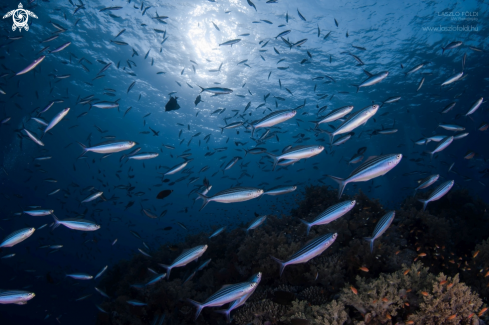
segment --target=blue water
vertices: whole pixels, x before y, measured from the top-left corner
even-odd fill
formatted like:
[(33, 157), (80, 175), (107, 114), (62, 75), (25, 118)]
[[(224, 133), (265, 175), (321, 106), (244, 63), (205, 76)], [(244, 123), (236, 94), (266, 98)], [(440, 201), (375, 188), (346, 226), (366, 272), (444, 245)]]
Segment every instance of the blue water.
[[(100, 231), (84, 233), (61, 227), (52, 232), (46, 226), (18, 246), (2, 249), (2, 256), (13, 253), (17, 256), (0, 260), (0, 289), (24, 289), (37, 294), (27, 305), (0, 305), (2, 324), (58, 324), (93, 324), (101, 298), (93, 289), (93, 284), (63, 278), (67, 272), (85, 272), (94, 275), (104, 267), (138, 253), (143, 244), (129, 230), (137, 232), (150, 249), (184, 240), (186, 234), (209, 232), (219, 226), (237, 227), (248, 223), (258, 214), (288, 214), (309, 184), (338, 186), (324, 175), (347, 177), (356, 165), (346, 163), (362, 147), (368, 147), (364, 157), (402, 152), (403, 161), (386, 176), (364, 183), (348, 184), (345, 194), (354, 194), (360, 189), (394, 210), (412, 192), (417, 180), (438, 172), (442, 181), (455, 179), (455, 188), (466, 188), (487, 201), (487, 133), (477, 129), (487, 118), (487, 103), (469, 117), (463, 116), (477, 98), (487, 97), (487, 53), (468, 48), (486, 49), (488, 5), (480, 1), (401, 2), (281, 1), (270, 3), (254, 0), (257, 12), (245, 0), (189, 1), (86, 1), (83, 8), (73, 15), (80, 1), (36, 1), (22, 4), (39, 18), (29, 18), (30, 31), (12, 31), (12, 18), (2, 19), (1, 61), (1, 119), (11, 117), (10, 121), (0, 126), (2, 168), (0, 172), (2, 212), (0, 238), (18, 229), (52, 224), (52, 218), (14, 214), (33, 206), (54, 210), (59, 219), (83, 215), (101, 225)], [(244, 120), (246, 125), (276, 110), (293, 109), (304, 104), (295, 117), (270, 129), (278, 133), (259, 146), (277, 154), (288, 145), (323, 145), (326, 149), (318, 156), (272, 171), (272, 160), (263, 155), (243, 155), (256, 144), (245, 127), (220, 131), (225, 124)], [(399, 95), (400, 101), (382, 106), (374, 117), (354, 131), (354, 136), (343, 145), (330, 148), (328, 135), (312, 131), (320, 106), (332, 109), (353, 104), (354, 111)], [(264, 196), (259, 199), (228, 205), (212, 202), (199, 213), (201, 202), (193, 203), (196, 194), (188, 195), (195, 185), (201, 185), (205, 176), (212, 186), (209, 196), (236, 185), (267, 189), (279, 185), (298, 185), (296, 192), (282, 196)], [(157, 159), (119, 162), (123, 152), (107, 156), (89, 152), (80, 160), (81, 148), (76, 142), (94, 145), (107, 140), (106, 136), (137, 142), (142, 152), (159, 152)], [(413, 145), (412, 141), (435, 135), (455, 134), (436, 126), (441, 123), (462, 125), (469, 136), (455, 141), (432, 160), (423, 151), (435, 149), (436, 142), (423, 146)], [(48, 122), (61, 110), (70, 106), (70, 113), (41, 140), (46, 144), (42, 148), (26, 137), (23, 127), (40, 136), (45, 127), (30, 119), (55, 99), (61, 101), (40, 116)], [(184, 171), (167, 177), (171, 182), (164, 183), (161, 173), (185, 160), (177, 157), (189, 149), (193, 159)], [(367, 78), (362, 68), (374, 74), (389, 70), (389, 76), (378, 84), (356, 90), (355, 86)], [(93, 102), (118, 100), (119, 107), (105, 110), (76, 103), (93, 94)], [(216, 96), (203, 92), (201, 104), (193, 105), (201, 87), (229, 87), (234, 93)], [(440, 84), (461, 69), (465, 53), (464, 78), (441, 89)], [(291, 42), (308, 39), (301, 47), (290, 48), (276, 35), (285, 30), (292, 30), (286, 37)], [(21, 76), (14, 76), (42, 54), (47, 57), (36, 69)], [(80, 205), (92, 186), (107, 198)], [(180, 110), (164, 112), (171, 93), (178, 98)], [(428, 28), (469, 25), (469, 31), (433, 31)], [(395, 134), (370, 136), (382, 126), (399, 129)], [(245, 157), (223, 175), (223, 165), (236, 156)], [(3, 14), (18, 7), (17, 1), (2, 1)], [(159, 216), (166, 209), (166, 216), (152, 220), (141, 212), (142, 207)], [(37, 247), (49, 244), (65, 245), (58, 253)], [(173, 194), (162, 200), (155, 199), (159, 191), (172, 188)], [(464, 44), (442, 54), (442, 48), (456, 40)], [(431, 62), (418, 71), (405, 77), (406, 71), (423, 62)], [(72, 44), (60, 53), (47, 53), (69, 40)], [(473, 20), (451, 20), (446, 13), (457, 13)], [(447, 114), (438, 113), (453, 100), (458, 104)], [(218, 45), (238, 37), (242, 41), (230, 47)], [(93, 80), (106, 63), (112, 63), (100, 79)], [(477, 154), (471, 159), (463, 159), (469, 149)], [(116, 185), (134, 186), (134, 190), (115, 189)], [(366, 64), (362, 66), (345, 51), (357, 56)], [(204, 156), (218, 148), (228, 148), (211, 156)], [(40, 156), (52, 156), (48, 161), (33, 161)], [(60, 34), (50, 21), (66, 29)], [(150, 17), (169, 16), (162, 23)], [(427, 174), (402, 176), (416, 170)], [(60, 36), (50, 42), (40, 43), (54, 35)], [(70, 74), (69, 78), (56, 80), (55, 76)], [(120, 5), (121, 10), (99, 10)], [(89, 294), (94, 295), (78, 302), (74, 300)], [(422, 78), (426, 78), (420, 91), (416, 91)], [(249, 101), (251, 107), (240, 117)], [(168, 185), (185, 175), (185, 180)], [(192, 177), (201, 178), (188, 186)], [(110, 40), (128, 43), (118, 46)], [(46, 281), (48, 271), (54, 283)], [(57, 195), (47, 195), (59, 187)], [(332, 131), (326, 123), (320, 128)], [(211, 114), (225, 107), (224, 113)], [(208, 144), (202, 139), (210, 133)], [(46, 45), (51, 48), (38, 55)], [(161, 132), (156, 137), (150, 129)], [(299, 18), (298, 9), (307, 21)], [(198, 173), (206, 165), (209, 170)]]

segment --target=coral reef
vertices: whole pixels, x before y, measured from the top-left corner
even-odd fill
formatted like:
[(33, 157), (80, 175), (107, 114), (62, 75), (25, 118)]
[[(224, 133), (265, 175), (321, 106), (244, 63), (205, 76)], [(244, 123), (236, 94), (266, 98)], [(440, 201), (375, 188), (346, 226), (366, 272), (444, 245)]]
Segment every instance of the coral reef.
[[(226, 325), (226, 318), (207, 307), (194, 322), (195, 308), (186, 302), (187, 297), (202, 302), (223, 285), (241, 282), (257, 272), (262, 272), (263, 278), (258, 288), (245, 304), (232, 312), (233, 324), (275, 325), (412, 324), (482, 324), (486, 313), (481, 298), (489, 295), (489, 239), (483, 229), (489, 229), (489, 217), (486, 203), (473, 198), (464, 190), (452, 191), (439, 201), (430, 203), (427, 211), (421, 211), (419, 202), (410, 197), (406, 199), (388, 230), (374, 244), (374, 252), (370, 252), (369, 244), (362, 238), (370, 236), (380, 218), (387, 212), (377, 200), (370, 199), (361, 192), (354, 196), (342, 199), (356, 199), (356, 206), (344, 216), (330, 224), (313, 227), (306, 237), (306, 228), (297, 218), (311, 220), (337, 201), (337, 192), (326, 187), (312, 186), (305, 189), (304, 197), (289, 216), (269, 216), (265, 224), (247, 234), (242, 228), (230, 230), (210, 239), (203, 233), (188, 236), (185, 241), (172, 246), (172, 251), (166, 245), (151, 253), (153, 258), (135, 254), (130, 261), (121, 261), (107, 271), (99, 287), (112, 297), (99, 305), (108, 313), (99, 313), (98, 324), (130, 325), (149, 324), (157, 315), (166, 314), (165, 324)], [(165, 272), (158, 264), (171, 262), (183, 249), (203, 244), (209, 246), (202, 259), (212, 258), (211, 263), (188, 281), (183, 283), (196, 267), (197, 263), (173, 269), (170, 281), (163, 280), (148, 286), (140, 286), (155, 277), (148, 269)], [(271, 259), (270, 254), (282, 260), (288, 258), (311, 239), (330, 232), (339, 233), (336, 242), (322, 254), (306, 263), (288, 266), (280, 278), (278, 264)], [(127, 300), (137, 300), (148, 304), (144, 306), (128, 305)]]

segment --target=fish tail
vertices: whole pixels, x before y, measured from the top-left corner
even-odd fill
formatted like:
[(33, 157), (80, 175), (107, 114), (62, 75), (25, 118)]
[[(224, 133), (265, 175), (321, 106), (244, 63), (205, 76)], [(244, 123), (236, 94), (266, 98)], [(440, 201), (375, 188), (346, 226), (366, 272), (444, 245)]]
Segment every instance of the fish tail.
[(195, 317), (194, 319), (196, 320), (200, 314), (202, 310), (204, 307), (203, 305), (196, 301), (189, 299), (187, 299), (187, 301), (196, 307), (197, 307), (197, 311), (196, 312)]
[(278, 263), (279, 263), (280, 267), (280, 276), (282, 276), (283, 271), (286, 265), (286, 263), (285, 262), (274, 257), (270, 255), (270, 257)]
[(369, 242), (370, 246), (370, 250), (372, 254), (373, 250), (374, 238), (372, 237), (364, 237), (363, 239)]
[(418, 201), (423, 203), (423, 211), (427, 210), (426, 209), (426, 207), (429, 202), (429, 200), (423, 200), (419, 199)]
[(315, 124), (314, 130), (315, 128), (316, 130), (319, 126), (319, 121), (309, 121), (314, 124)]
[(433, 152), (427, 151), (424, 152), (430, 154), (430, 161), (432, 161), (433, 157)]
[(323, 132), (327, 134), (330, 140), (330, 144), (331, 146), (334, 138), (334, 136), (331, 132), (323, 131)]
[(53, 216), (54, 220), (54, 225), (53, 223), (52, 227), (53, 232), (60, 224), (58, 218), (53, 214), (55, 213), (50, 214)]
[(358, 85), (352, 84), (353, 87), (354, 85), (357, 89), (356, 93), (358, 93), (358, 92), (360, 88), (360, 86)]
[(415, 197), (417, 192), (417, 188), (413, 190), (415, 191), (414, 192), (413, 197)]
[(200, 93), (204, 92), (205, 89), (203, 87), (199, 86), (200, 89), (201, 87), (201, 92)]
[(312, 224), (302, 219), (299, 219), (301, 222), (307, 226), (306, 236), (308, 236), (311, 228), (312, 226)]
[(198, 210), (201, 211), (209, 202), (209, 198), (206, 196), (200, 193), (196, 193), (198, 194), (201, 199), (202, 197), (203, 203), (200, 209)]
[(172, 267), (168, 265), (162, 264), (158, 264), (162, 267), (166, 269), (167, 273), (166, 277), (167, 279), (168, 281), (169, 279)]
[(326, 175), (330, 178), (335, 181), (339, 184), (338, 199), (341, 198), (342, 194), (347, 183), (344, 179), (330, 175)]
[(86, 154), (87, 150), (85, 145), (79, 142), (77, 142), (81, 147), (83, 150), (82, 154), (78, 157), (78, 159)]
[(275, 170), (276, 167), (278, 163), (278, 157), (270, 153), (266, 152), (265, 153), (273, 159), (274, 159), (273, 169), (271, 170)]
[(219, 310), (214, 310), (214, 312), (220, 313), (226, 315), (226, 319), (227, 323), (231, 323), (231, 319), (230, 315), (231, 311), (230, 309), (223, 309)]
[(251, 125), (252, 130), (251, 134), (251, 138), (253, 138), (255, 130), (255, 126), (253, 125)]
[(219, 127), (221, 130), (221, 135), (223, 133), (224, 127)]
[(445, 48), (442, 47), (443, 51), (442, 49), (442, 56), (444, 54)]

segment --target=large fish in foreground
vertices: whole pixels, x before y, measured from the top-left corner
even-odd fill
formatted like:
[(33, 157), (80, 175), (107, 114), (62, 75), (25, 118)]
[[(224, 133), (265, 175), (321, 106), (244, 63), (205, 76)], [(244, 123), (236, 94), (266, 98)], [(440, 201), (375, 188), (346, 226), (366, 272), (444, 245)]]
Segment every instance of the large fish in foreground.
[(88, 151), (97, 153), (104, 154), (114, 153), (130, 149), (131, 148), (136, 145), (136, 142), (130, 141), (106, 141), (108, 142), (104, 142), (92, 147), (87, 147), (81, 143), (79, 141), (78, 143), (82, 148), (84, 150), (80, 157), (87, 153)]
[(207, 299), (202, 303), (189, 299), (186, 300), (198, 308), (197, 309), (195, 319), (197, 319), (201, 312), (203, 308), (208, 307), (222, 306), (223, 305), (241, 298), (242, 297), (255, 290), (258, 284), (259, 283), (253, 282), (245, 282), (232, 285), (224, 286), (218, 291)]
[(280, 277), (282, 274), (284, 269), (287, 265), (294, 264), (306, 263), (311, 259), (319, 255), (332, 245), (337, 237), (337, 233), (330, 233), (325, 235), (317, 237), (303, 247), (297, 252), (292, 255), (287, 261), (282, 261), (272, 256), (270, 257), (280, 264)]
[(362, 109), (351, 116), (346, 120), (333, 132), (329, 132), (321, 130), (322, 133), (326, 133), (330, 138), (330, 144), (332, 144), (335, 136), (341, 134), (349, 133), (358, 127), (367, 123), (368, 120), (376, 114), (380, 106), (375, 104), (374, 105), (368, 106)]
[(34, 232), (36, 228), (30, 227), (32, 228), (25, 228), (15, 231), (6, 237), (5, 238), (0, 244), (0, 248), (5, 247), (11, 247), (25, 240), (31, 236)]
[(201, 193), (197, 193), (204, 201), (202, 206), (199, 211), (201, 211), (209, 202), (213, 201), (223, 203), (233, 203), (247, 201), (258, 197), (262, 195), (264, 191), (263, 189), (254, 188), (248, 187), (235, 187), (219, 192), (212, 197), (208, 197)]
[(324, 149), (324, 147), (319, 145), (306, 145), (300, 146), (292, 147), (280, 155), (277, 156), (267, 152), (265, 152), (267, 155), (274, 159), (273, 171), (275, 169), (280, 160), (298, 160), (312, 157), (321, 153)]
[(0, 304), (11, 304), (24, 305), (30, 300), (35, 297), (35, 293), (25, 291), (17, 290), (1, 290), (0, 288)]
[(193, 261), (196, 260), (204, 254), (208, 247), (207, 245), (200, 245), (184, 251), (174, 260), (172, 264), (168, 265), (163, 264), (159, 264), (159, 265), (167, 270), (167, 280), (169, 280), (170, 275), (172, 268), (184, 266)]
[(443, 197), (446, 193), (448, 193), (453, 186), (454, 184), (454, 180), (452, 180), (443, 183), (431, 193), (427, 199), (423, 200), (421, 199), (417, 201), (419, 201), (423, 203), (423, 211), (425, 210), (428, 203), (434, 201), (438, 200)]
[(74, 230), (85, 231), (95, 231), (99, 229), (100, 229), (100, 225), (96, 224), (93, 222), (89, 220), (78, 218), (69, 218), (62, 220), (58, 220), (58, 219), (54, 214), (50, 214), (53, 216), (55, 222), (52, 227), (53, 230), (57, 228), (60, 224), (66, 227)]
[(262, 276), (262, 272), (258, 272), (258, 273), (252, 276), (248, 281), (251, 282), (256, 283), (257, 286), (249, 292), (240, 298), (232, 302), (231, 303), (227, 309), (217, 310), (214, 311), (226, 315), (227, 323), (231, 323), (231, 319), (230, 315), (231, 311), (243, 305), (249, 297), (253, 294), (261, 280)]
[(348, 178), (344, 179), (334, 176), (326, 175), (335, 181), (339, 184), (339, 189), (338, 198), (340, 198), (346, 185), (353, 182), (361, 182), (368, 181), (379, 176), (384, 175), (396, 166), (400, 162), (402, 158), (402, 154), (388, 154), (390, 155), (375, 156), (371, 157), (364, 162), (351, 173)]

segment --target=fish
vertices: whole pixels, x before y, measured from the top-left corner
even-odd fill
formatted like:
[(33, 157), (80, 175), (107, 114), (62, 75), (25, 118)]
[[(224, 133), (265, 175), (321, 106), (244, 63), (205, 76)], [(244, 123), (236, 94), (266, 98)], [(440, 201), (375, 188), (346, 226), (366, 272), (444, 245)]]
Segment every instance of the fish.
[(227, 227), (222, 227), (218, 229), (211, 234), (208, 238), (209, 239), (214, 237), (218, 235), (223, 232), (226, 228)]
[(201, 93), (204, 92), (209, 92), (215, 94), (229, 94), (233, 92), (233, 90), (231, 89), (219, 87), (204, 88), (200, 86), (199, 86), (201, 89)]
[(327, 116), (322, 117), (320, 121), (312, 121), (315, 125), (317, 129), (321, 123), (329, 123), (337, 120), (347, 115), (353, 110), (354, 106), (345, 106), (340, 108), (339, 108), (332, 111), (326, 115)]
[(255, 130), (259, 128), (271, 127), (278, 124), (286, 121), (292, 118), (297, 114), (296, 110), (280, 110), (282, 111), (277, 111), (270, 114), (259, 120), (252, 123), (251, 124), (252, 131), (251, 136), (253, 137)]
[(274, 164), (272, 170), (274, 170), (280, 160), (298, 160), (303, 159), (310, 158), (321, 153), (324, 149), (324, 147), (319, 145), (305, 145), (293, 147), (288, 150), (280, 155), (275, 155), (268, 152), (264, 152), (274, 160)]
[(315, 218), (310, 222), (302, 219), (298, 219), (307, 226), (306, 236), (308, 236), (312, 226), (328, 224), (334, 221), (343, 216), (350, 211), (355, 206), (356, 202), (355, 200), (349, 200), (334, 205), (330, 207), (321, 213)]
[(223, 43), (219, 44), (219, 46), (228, 46), (228, 45), (232, 47), (232, 45), (233, 45), (240, 42), (242, 40), (240, 39), (232, 39), (234, 40), (230, 40)]
[(300, 264), (305, 263), (317, 256), (321, 254), (328, 248), (333, 244), (337, 237), (337, 233), (328, 233), (328, 234), (317, 237), (305, 245), (298, 251), (291, 256), (285, 261), (280, 260), (272, 256), (269, 256), (280, 265), (280, 276), (282, 276), (284, 270), (287, 265), (296, 264)]
[(88, 152), (92, 152), (102, 154), (106, 154), (119, 152), (124, 151), (130, 149), (136, 145), (136, 142), (130, 141), (115, 141), (111, 140), (99, 144), (95, 146), (91, 147), (87, 147), (78, 141), (78, 144), (82, 147), (83, 153), (79, 156), (81, 157)]
[(442, 56), (446, 50), (453, 49), (458, 47), (462, 45), (464, 43), (460, 41), (455, 41), (450, 43), (445, 47), (442, 47), (443, 51), (442, 52)]
[(434, 201), (438, 200), (448, 193), (453, 186), (454, 184), (454, 180), (450, 180), (443, 183), (430, 194), (427, 199), (419, 199), (420, 202), (423, 203), (423, 211), (425, 211), (428, 203)]
[(377, 156), (373, 156), (368, 159), (358, 167), (352, 171), (348, 178), (344, 179), (330, 175), (326, 175), (339, 184), (338, 199), (341, 198), (344, 189), (347, 184), (353, 182), (363, 182), (368, 181), (374, 178), (384, 175), (398, 165), (402, 158), (402, 154), (389, 154), (387, 155)]
[(19, 290), (4, 290), (0, 289), (0, 304), (12, 304), (23, 305), (27, 304), (27, 302), (35, 297), (35, 293)]
[(165, 111), (171, 111), (180, 109), (180, 107), (177, 101), (178, 97), (170, 97), (170, 98), (166, 105), (165, 106)]
[(187, 166), (187, 164), (192, 160), (188, 160), (171, 168), (165, 173), (163, 174), (164, 176), (168, 175), (172, 175), (178, 172)]
[(45, 58), (45, 56), (41, 56), (35, 60), (25, 68), (17, 73), (16, 72), (17, 77), (18, 75), (22, 75), (27, 73), (31, 71), (37, 67)]
[(173, 191), (174, 190), (164, 190), (160, 192), (159, 192), (156, 198), (159, 199), (163, 199), (169, 196)]
[(102, 196), (103, 194), (104, 193), (100, 191), (90, 195), (82, 201), (80, 202), (83, 203), (87, 203), (92, 201)]
[(389, 74), (389, 72), (388, 71), (384, 71), (374, 75), (369, 72), (365, 70), (363, 71), (367, 74), (368, 78), (360, 84), (358, 85), (352, 85), (356, 87), (357, 87), (357, 94), (361, 87), (366, 87), (374, 85), (380, 82), (386, 78)]
[(379, 108), (379, 105), (375, 104), (374, 105), (368, 106), (362, 109), (354, 114), (348, 118), (339, 126), (338, 126), (334, 132), (329, 132), (322, 130), (322, 132), (327, 134), (330, 138), (330, 144), (332, 144), (335, 136), (341, 134), (348, 133), (360, 126), (366, 124), (368, 120), (376, 114)]
[(437, 181), (439, 177), (439, 174), (435, 174), (429, 176), (424, 179), (419, 180), (418, 182), (420, 185), (414, 189), (414, 195), (416, 194), (417, 190), (426, 188), (428, 187)]
[(448, 85), (461, 79), (464, 73), (463, 71), (460, 72), (455, 74), (444, 81), (441, 85), (441, 87)]
[(247, 187), (234, 187), (229, 189), (221, 191), (217, 193), (213, 196), (207, 196), (198, 192), (199, 197), (203, 199), (203, 203), (199, 211), (201, 211), (209, 202), (230, 203), (242, 202), (250, 200), (258, 197), (262, 195), (264, 191), (262, 189)]
[(376, 226), (371, 237), (364, 237), (363, 239), (369, 242), (371, 254), (373, 251), (373, 247), (374, 241), (380, 237), (389, 227), (392, 223), (394, 219), (395, 215), (395, 211), (391, 211), (387, 213), (379, 220), (379, 221)]
[(456, 104), (456, 102), (453, 102), (444, 107), (444, 109), (439, 113), (443, 114), (448, 113), (451, 109), (452, 111), (453, 106), (454, 108)]
[(20, 243), (30, 237), (34, 233), (35, 229), (35, 228), (31, 227), (29, 228), (23, 228), (13, 232), (4, 238), (2, 242), (0, 244), (0, 248), (7, 247), (12, 247)]
[(146, 160), (155, 158), (159, 156), (159, 154), (157, 153), (139, 153), (141, 154), (132, 155), (128, 157), (128, 159), (135, 160)]
[(251, 230), (255, 229), (261, 225), (265, 222), (268, 216), (267, 215), (263, 215), (263, 216), (256, 215), (256, 219), (251, 222), (250, 226), (246, 229), (246, 231), (247, 235), (249, 232), (249, 230)]
[(100, 229), (100, 225), (97, 224), (89, 220), (84, 219), (80, 218), (70, 218), (62, 220), (58, 220), (58, 219), (54, 214), (50, 214), (53, 216), (55, 222), (52, 226), (52, 230), (56, 229), (59, 225), (62, 225), (68, 228), (73, 230), (86, 231), (95, 231), (99, 229)]
[(253, 294), (256, 289), (262, 278), (262, 274), (263, 273), (259, 272), (258, 273), (252, 276), (248, 281), (248, 282), (252, 282), (257, 284), (257, 286), (249, 292), (240, 298), (230, 303), (230, 304), (227, 309), (217, 310), (213, 311), (219, 313), (226, 315), (227, 323), (231, 323), (231, 319), (230, 314), (232, 310), (236, 309), (241, 306), (244, 305), (248, 298)]
[(263, 195), (269, 195), (274, 196), (281, 195), (293, 192), (294, 191), (297, 189), (297, 186), (276, 186), (264, 192)]
[(167, 270), (167, 275), (166, 277), (168, 281), (169, 279), (171, 270), (176, 267), (180, 267), (184, 266), (200, 257), (204, 254), (208, 247), (207, 245), (201, 245), (189, 249), (182, 252), (170, 265), (160, 264), (159, 265)]
[(56, 115), (46, 127), (45, 131), (44, 129), (44, 134), (46, 133), (59, 123), (69, 112), (70, 110), (70, 108), (66, 108)]
[(23, 213), (28, 214), (28, 215), (37, 217), (42, 216), (46, 216), (50, 215), (55, 211), (53, 210), (31, 210), (29, 211), (23, 211)]
[(224, 286), (219, 290), (208, 298), (202, 303), (200, 303), (191, 299), (186, 300), (197, 308), (197, 310), (194, 319), (196, 320), (200, 314), (203, 308), (208, 307), (212, 307), (221, 306), (227, 303), (234, 301), (255, 290), (258, 284), (257, 282), (245, 282), (236, 284)]
[(452, 142), (453, 142), (454, 138), (453, 136), (447, 136), (441, 141), (433, 151), (426, 151), (426, 153), (430, 154), (432, 161), (433, 155), (433, 154), (441, 151), (448, 147)]
[(481, 97), (472, 104), (470, 108), (465, 115), (466, 116), (468, 116), (474, 113), (479, 108), (483, 101), (483, 97)]
[(26, 134), (27, 134), (29, 138), (37, 144), (41, 146), (44, 146), (44, 143), (33, 134), (29, 131), (27, 129), (23, 129)]
[(98, 273), (97, 274), (94, 278), (95, 279), (99, 278), (106, 270), (107, 270), (108, 266), (107, 264), (103, 269), (102, 267), (102, 270)]

